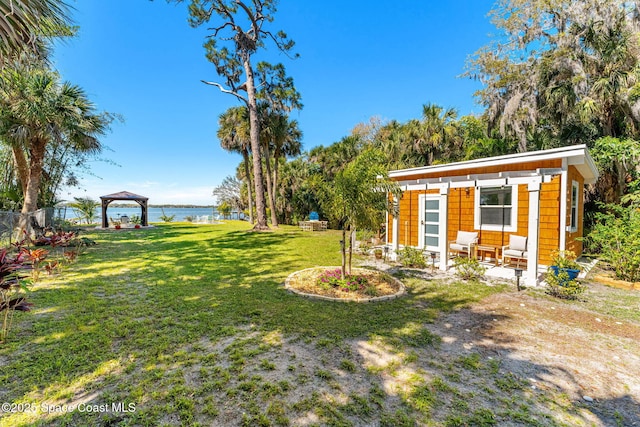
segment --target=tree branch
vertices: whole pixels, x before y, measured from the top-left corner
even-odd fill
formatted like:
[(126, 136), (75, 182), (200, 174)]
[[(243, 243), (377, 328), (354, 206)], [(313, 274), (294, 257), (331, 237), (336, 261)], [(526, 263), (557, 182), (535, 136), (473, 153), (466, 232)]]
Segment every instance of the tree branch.
[(201, 80), (202, 83), (218, 87), (221, 92), (233, 95), (243, 102), (248, 105), (248, 99), (237, 93), (236, 91), (227, 89), (225, 88), (220, 84), (216, 82), (211, 82), (203, 80)]
[(234, 27), (234, 26), (233, 22), (225, 22), (224, 24), (218, 27), (212, 28), (208, 28), (208, 30), (213, 32), (214, 33), (210, 36), (207, 37), (217, 37), (218, 33), (223, 29), (228, 26)]
[[(255, 37), (257, 41), (260, 37), (261, 28), (256, 19), (250, 8), (247, 7), (242, 1), (238, 0), (234, 2), (241, 7), (245, 12), (252, 23), (252, 27), (254, 31), (254, 37)], [(258, 13), (257, 11), (256, 14)]]
[(289, 50), (291, 50), (291, 46), (286, 46), (290, 43), (286, 42), (269, 31), (263, 31), (263, 35), (264, 34), (272, 39), (276, 45), (277, 48), (282, 52), (290, 59), (295, 59), (299, 57), (299, 54), (291, 55), (289, 54)]

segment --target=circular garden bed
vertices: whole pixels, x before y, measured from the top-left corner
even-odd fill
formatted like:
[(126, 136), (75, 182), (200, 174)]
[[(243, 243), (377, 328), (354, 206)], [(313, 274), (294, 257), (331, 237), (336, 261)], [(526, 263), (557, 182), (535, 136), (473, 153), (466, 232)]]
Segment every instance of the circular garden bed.
[(373, 302), (396, 298), (405, 293), (405, 287), (399, 280), (386, 273), (368, 269), (352, 268), (352, 274), (342, 279), (339, 267), (314, 267), (292, 273), (285, 281), (285, 288), (292, 292), (303, 296), (321, 299), (340, 301)]

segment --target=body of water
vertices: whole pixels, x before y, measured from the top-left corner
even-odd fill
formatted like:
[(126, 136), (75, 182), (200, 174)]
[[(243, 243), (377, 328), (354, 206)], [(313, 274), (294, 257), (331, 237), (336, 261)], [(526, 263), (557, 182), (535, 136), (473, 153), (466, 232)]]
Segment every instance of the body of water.
[[(211, 219), (217, 219), (219, 214), (216, 209), (211, 207), (183, 208), (168, 207), (162, 208), (148, 207), (148, 223), (163, 222), (160, 218), (163, 213), (168, 216), (175, 215), (173, 222), (184, 222), (186, 217), (190, 216), (194, 218), (197, 217), (207, 216)], [(130, 219), (133, 215), (141, 216), (141, 208), (137, 207), (115, 207), (109, 206), (107, 210), (107, 217), (117, 220), (121, 216), (127, 215)], [(65, 219), (73, 219), (79, 217), (78, 213), (71, 208), (66, 208), (64, 215)], [(97, 223), (101, 217), (101, 207), (96, 210)], [(234, 212), (233, 219), (237, 219), (237, 215)]]

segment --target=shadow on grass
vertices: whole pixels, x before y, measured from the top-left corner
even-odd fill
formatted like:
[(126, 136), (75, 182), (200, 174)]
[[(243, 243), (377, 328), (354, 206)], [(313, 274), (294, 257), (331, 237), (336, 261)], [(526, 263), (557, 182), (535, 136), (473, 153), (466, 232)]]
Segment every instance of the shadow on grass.
[[(116, 396), (134, 370), (149, 369), (168, 360), (183, 349), (203, 341), (212, 345), (246, 331), (265, 334), (276, 333), (309, 341), (333, 342), (379, 340), (393, 348), (411, 347), (422, 356), (415, 364), (415, 371), (434, 369), (427, 361), (436, 359), (437, 346), (427, 328), (444, 313), (453, 313), (495, 291), (482, 288), (472, 293), (460, 286), (444, 289), (437, 283), (421, 281), (403, 298), (376, 304), (341, 303), (304, 299), (286, 292), (281, 285), (288, 274), (307, 267), (339, 264), (339, 233), (304, 233), (285, 227), (277, 232), (255, 233), (247, 230), (248, 224), (220, 226), (171, 225), (138, 232), (95, 234), (100, 245), (88, 249), (78, 262), (59, 276), (36, 286), (32, 298), (37, 308), (34, 314), (21, 315), (15, 324), (12, 342), (0, 349), (1, 381), (0, 400), (10, 402), (32, 399), (77, 400), (78, 390), (93, 389), (107, 390)], [(468, 312), (468, 328), (457, 324), (441, 335), (451, 343), (451, 357), (467, 354), (465, 329), (470, 329), (501, 344), (499, 357), (507, 360), (518, 344), (491, 333), (494, 324), (508, 319)], [(173, 375), (173, 369), (168, 369), (144, 386), (143, 396), (128, 391), (129, 400), (153, 399), (153, 390), (163, 388), (163, 376)], [(514, 400), (527, 400), (528, 393), (519, 381), (504, 383)], [(521, 360), (519, 370), (545, 376), (553, 369)], [(401, 407), (421, 415), (408, 396)], [(499, 388), (501, 375), (497, 372), (486, 385)], [(509, 420), (517, 417), (504, 408), (500, 419)], [(472, 368), (460, 381), (473, 382), (474, 373)], [(633, 403), (633, 399), (621, 399), (620, 404)], [(347, 419), (358, 419), (345, 410)], [(396, 399), (388, 391), (386, 399)], [(612, 417), (601, 415), (608, 423)], [(443, 402), (448, 392), (441, 392)], [(468, 416), (465, 422), (475, 424)], [(381, 379), (380, 388), (386, 389)]]

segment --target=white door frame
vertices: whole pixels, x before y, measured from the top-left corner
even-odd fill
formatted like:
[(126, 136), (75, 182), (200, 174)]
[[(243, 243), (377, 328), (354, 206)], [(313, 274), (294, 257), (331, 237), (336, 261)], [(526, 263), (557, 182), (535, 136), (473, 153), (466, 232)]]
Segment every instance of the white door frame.
[[(442, 244), (444, 238), (446, 241), (446, 236), (443, 236), (443, 219), (446, 220), (446, 211), (443, 211), (444, 207), (439, 194), (425, 194), (419, 196), (419, 217), (418, 240), (418, 247), (424, 250), (436, 252), (440, 251)], [(438, 201), (438, 242), (438, 246), (427, 246), (425, 240), (425, 210), (427, 200), (434, 201), (432, 200)]]

